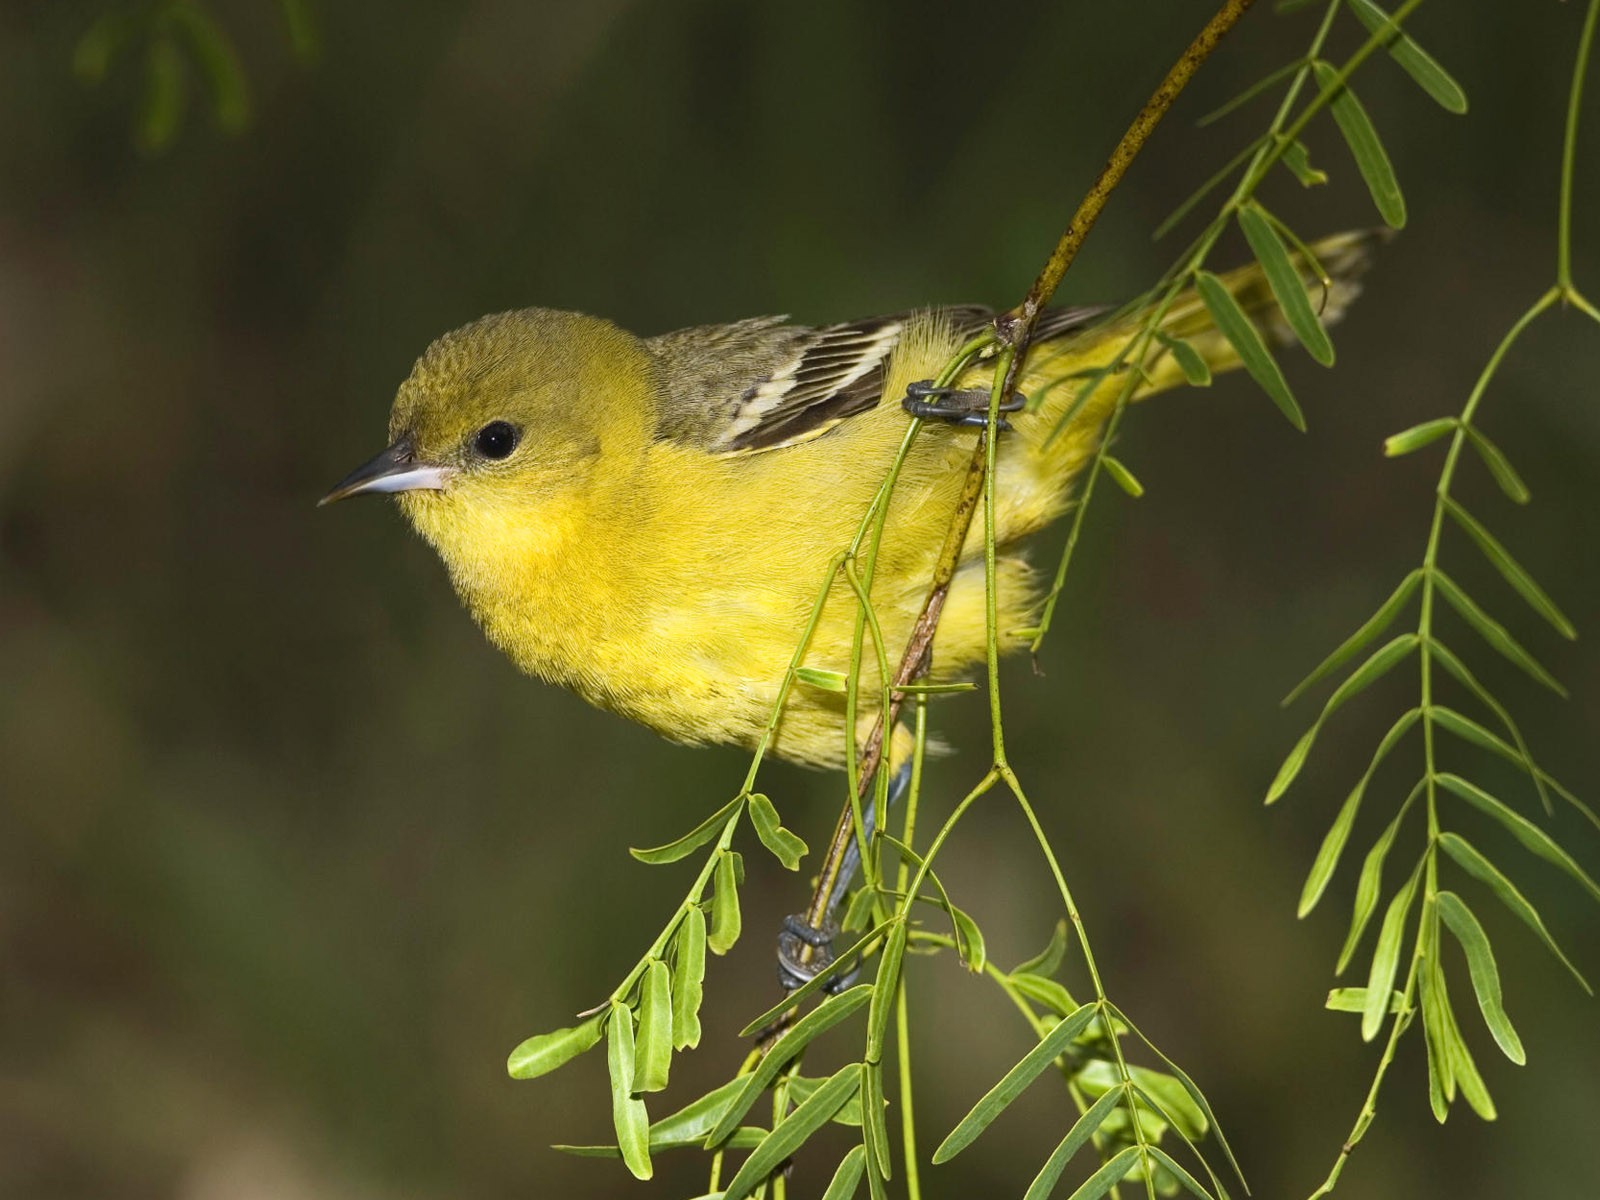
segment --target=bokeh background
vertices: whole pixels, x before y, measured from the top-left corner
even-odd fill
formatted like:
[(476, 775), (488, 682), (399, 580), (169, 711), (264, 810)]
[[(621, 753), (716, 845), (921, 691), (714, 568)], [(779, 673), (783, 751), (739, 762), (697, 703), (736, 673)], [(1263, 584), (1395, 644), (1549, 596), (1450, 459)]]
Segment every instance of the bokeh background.
[[(73, 80), (73, 45), (109, 3), (34, 2), (0, 11), (0, 1195), (218, 1200), (647, 1194), (616, 1165), (562, 1158), (547, 1143), (604, 1139), (609, 1108), (598, 1056), (531, 1085), (504, 1076), (507, 1049), (601, 998), (678, 901), (691, 867), (641, 867), (623, 849), (674, 837), (737, 788), (742, 753), (677, 748), (514, 673), (460, 613), (439, 565), (385, 502), (312, 509), (328, 483), (380, 446), (392, 390), (432, 336), (487, 311), (535, 303), (603, 312), (642, 332), (771, 311), (819, 322), (937, 301), (1013, 302), (1114, 139), (1208, 8), (1174, 0), (1009, 5), (649, 3), (312, 3), (321, 54), (301, 62), (273, 5), (218, 0), (208, 10), (234, 40), (253, 100), (247, 129), (222, 136), (197, 77), (177, 140), (161, 155), (136, 148), (144, 50), (137, 37), (96, 90)], [(1321, 1012), (1362, 851), (1403, 789), (1399, 773), (1375, 788), (1328, 902), (1304, 923), (1293, 918), (1302, 876), (1336, 805), (1414, 682), (1399, 674), (1328, 728), (1302, 784), (1273, 811), (1259, 797), (1311, 710), (1279, 711), (1277, 699), (1420, 559), (1437, 458), (1381, 459), (1382, 435), (1458, 407), (1496, 337), (1552, 276), (1556, 162), (1579, 4), (1428, 6), (1415, 28), (1470, 91), (1470, 116), (1447, 116), (1383, 59), (1359, 78), (1406, 187), (1412, 214), (1338, 338), (1337, 370), (1285, 359), (1313, 429), (1299, 437), (1243, 379), (1153, 403), (1129, 423), (1119, 451), (1149, 492), (1098, 502), (1042, 676), (1011, 670), (1009, 744), (1065, 860), (1114, 996), (1205, 1084), (1261, 1197), (1302, 1196), (1320, 1180), (1357, 1110), (1376, 1057), (1347, 1017)], [(1572, 686), (1564, 704), (1472, 646), (1551, 770), (1593, 800), (1600, 791), (1599, 329), (1558, 313), (1531, 332), (1489, 394), (1486, 423), (1531, 482), (1536, 502), (1516, 511), (1471, 463), (1463, 494), (1545, 582), (1585, 634), (1563, 645), (1453, 538), (1445, 562)], [(1488, 897), (1479, 900), (1532, 1063), (1518, 1070), (1497, 1056), (1458, 983), (1464, 1026), (1503, 1114), (1487, 1132), (1463, 1106), (1441, 1130), (1428, 1115), (1419, 1037), (1409, 1038), (1345, 1188), (1361, 1197), (1579, 1195), (1600, 1175), (1600, 1009)], [(1265, 123), (1261, 106), (1203, 131), (1196, 116), (1301, 50), (1314, 16), (1276, 17), (1262, 4), (1210, 63), (1128, 179), (1065, 287), (1067, 300), (1112, 301), (1146, 284), (1177, 250), (1148, 238), (1155, 221)], [(921, 1111), (930, 1145), (1028, 1044), (1002, 997), (948, 961), (914, 963)], [(1013, 809), (996, 800), (951, 845), (943, 874), (1005, 963), (1032, 953), (1056, 918), (1047, 878)], [(737, 1066), (736, 1028), (774, 997), (767, 936), (805, 884), (753, 853), (744, 942), (710, 971), (703, 1049), (678, 1063), (668, 1101), (693, 1097)], [(1065, 1098), (1045, 1084), (930, 1185), (936, 1196), (1023, 1187), (1065, 1126)], [(1572, 887), (1467, 815), (1459, 823), (1515, 873), (1583, 968), (1600, 974), (1600, 914)], [(1284, 176), (1266, 196), (1308, 234), (1375, 220), (1345, 151), (1326, 124), (1309, 141), (1334, 183), (1305, 193)], [(983, 767), (980, 705), (958, 698), (936, 714), (958, 751), (931, 775), (928, 812), (944, 810)], [(1600, 294), (1600, 87), (1580, 149), (1577, 273)], [(817, 845), (833, 818), (838, 782), (778, 765), (766, 780), (788, 823)], [(660, 1159), (656, 1196), (703, 1191), (698, 1158)], [(1592, 870), (1600, 867), (1595, 831), (1565, 810), (1550, 825)], [(1523, 805), (1527, 791), (1496, 764), (1462, 760)], [(804, 1161), (791, 1194), (817, 1194), (832, 1165)]]

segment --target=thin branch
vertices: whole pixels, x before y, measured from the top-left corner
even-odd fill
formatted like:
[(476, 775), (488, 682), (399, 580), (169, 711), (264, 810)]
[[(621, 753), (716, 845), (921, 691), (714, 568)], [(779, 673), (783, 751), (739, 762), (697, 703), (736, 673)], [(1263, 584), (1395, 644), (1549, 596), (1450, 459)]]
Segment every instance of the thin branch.
[[(1060, 237), (1054, 249), (1020, 306), (995, 320), (995, 337), (1012, 350), (1001, 395), (1009, 395), (1024, 362), (1040, 312), (1047, 306), (1116, 186), (1179, 94), (1225, 34), (1248, 10), (1255, 0), (1227, 0), (1178, 59), (1125, 132)], [(989, 434), (981, 429), (932, 579), (929, 594), (915, 623), (891, 687), (897, 690), (914, 681), (928, 668), (932, 643), (983, 489)], [(820, 927), (852, 829), (852, 814), (847, 809), (837, 824), (806, 919)], [(905, 693), (894, 689), (887, 713), (881, 710), (859, 754), (858, 795), (863, 800), (883, 758), (885, 731), (897, 721)]]

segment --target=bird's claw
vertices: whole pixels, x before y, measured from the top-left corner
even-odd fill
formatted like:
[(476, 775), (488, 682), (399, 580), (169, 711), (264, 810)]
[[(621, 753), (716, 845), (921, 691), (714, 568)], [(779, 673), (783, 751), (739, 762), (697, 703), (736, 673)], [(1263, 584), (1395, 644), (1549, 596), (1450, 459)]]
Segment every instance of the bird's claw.
[[(908, 414), (919, 418), (936, 419), (963, 426), (987, 427), (990, 393), (983, 389), (962, 390), (934, 385), (930, 379), (909, 383), (901, 405)], [(999, 405), (999, 412), (1016, 412), (1026, 407), (1027, 399), (1019, 393), (1014, 393)], [(996, 421), (1000, 431), (1011, 431), (1011, 425), (1002, 417)]]
[[(802, 913), (785, 916), (778, 938), (777, 956), (779, 983), (787, 991), (794, 991), (808, 983), (834, 962), (832, 945), (839, 932), (838, 927), (828, 920), (820, 929), (810, 924)], [(824, 989), (835, 995), (856, 981), (858, 966), (829, 980)]]

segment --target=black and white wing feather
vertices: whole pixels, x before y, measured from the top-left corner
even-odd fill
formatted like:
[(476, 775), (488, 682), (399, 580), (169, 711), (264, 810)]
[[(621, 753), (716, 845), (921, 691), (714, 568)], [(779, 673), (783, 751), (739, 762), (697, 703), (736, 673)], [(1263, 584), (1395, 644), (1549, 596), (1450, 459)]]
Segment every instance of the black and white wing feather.
[[(875, 408), (880, 402), (890, 360), (908, 323), (924, 314), (904, 313), (821, 327), (788, 326), (782, 317), (756, 318), (725, 325), (690, 328), (647, 340), (645, 344), (657, 362), (662, 403), (657, 426), (658, 436), (699, 446), (715, 454), (738, 454), (779, 448), (818, 437), (853, 415)], [(1101, 310), (1053, 310), (1042, 315), (1037, 341), (1079, 328)], [(971, 306), (946, 308), (938, 313), (959, 336), (974, 332), (993, 316), (991, 310)]]

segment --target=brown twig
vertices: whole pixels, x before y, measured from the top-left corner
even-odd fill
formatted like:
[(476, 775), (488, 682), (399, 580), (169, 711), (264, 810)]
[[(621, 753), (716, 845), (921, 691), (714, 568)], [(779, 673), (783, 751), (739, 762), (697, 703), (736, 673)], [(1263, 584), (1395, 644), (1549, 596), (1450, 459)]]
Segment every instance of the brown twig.
[[(1000, 343), (1009, 348), (1007, 371), (998, 396), (1010, 396), (1022, 371), (1038, 317), (1050, 301), (1118, 183), (1177, 97), (1219, 42), (1253, 4), (1254, 0), (1226, 0), (1177, 60), (1125, 132), (1059, 238), (1052, 253), (1019, 306), (995, 318), (994, 327)], [(859, 754), (858, 798), (864, 803), (882, 761), (886, 728), (894, 727), (904, 700), (903, 689), (926, 670), (931, 657), (932, 642), (983, 490), (989, 429), (980, 430), (924, 606), (914, 626), (892, 682), (889, 712), (880, 712)], [(837, 824), (805, 918), (815, 928), (821, 928), (853, 830), (852, 807), (847, 804)], [(810, 959), (811, 947), (802, 949), (803, 960)]]

